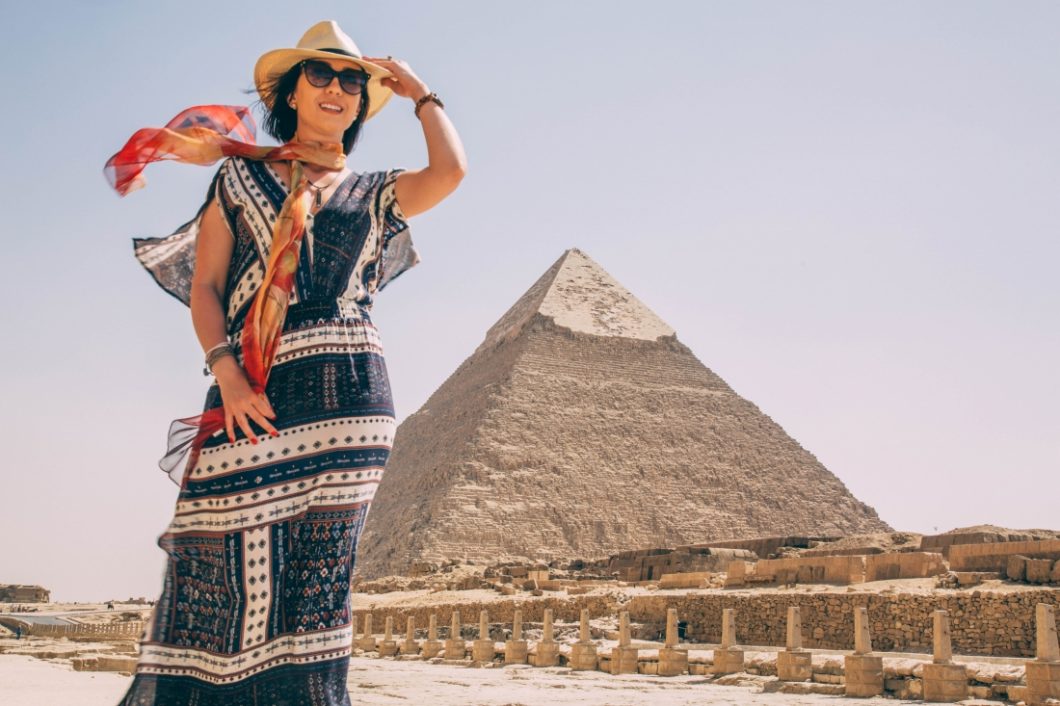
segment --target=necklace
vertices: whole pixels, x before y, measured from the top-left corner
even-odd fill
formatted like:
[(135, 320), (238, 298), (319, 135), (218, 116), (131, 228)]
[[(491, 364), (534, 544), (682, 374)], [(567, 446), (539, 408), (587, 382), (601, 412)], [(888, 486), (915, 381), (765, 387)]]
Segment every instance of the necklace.
[(338, 171), (325, 185), (319, 185), (314, 183), (306, 177), (307, 186), (314, 192), (314, 207), (317, 209), (321, 208), (322, 204), (322, 192), (331, 186), (338, 178), (342, 171)]

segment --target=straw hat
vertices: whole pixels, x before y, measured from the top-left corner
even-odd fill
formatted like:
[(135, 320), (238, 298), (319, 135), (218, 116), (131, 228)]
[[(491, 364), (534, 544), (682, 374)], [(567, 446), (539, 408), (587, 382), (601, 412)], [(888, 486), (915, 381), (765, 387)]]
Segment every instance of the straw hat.
[(350, 37), (331, 19), (314, 24), (301, 38), (295, 48), (276, 49), (267, 52), (258, 59), (254, 71), (254, 79), (259, 95), (268, 108), (272, 109), (272, 98), (265, 90), (267, 84), (285, 73), (298, 63), (306, 59), (343, 60), (361, 68), (370, 75), (366, 88), (370, 106), (364, 120), (369, 119), (383, 107), (394, 93), (382, 84), (381, 80), (392, 76), (391, 72), (378, 65), (362, 60), (362, 54)]

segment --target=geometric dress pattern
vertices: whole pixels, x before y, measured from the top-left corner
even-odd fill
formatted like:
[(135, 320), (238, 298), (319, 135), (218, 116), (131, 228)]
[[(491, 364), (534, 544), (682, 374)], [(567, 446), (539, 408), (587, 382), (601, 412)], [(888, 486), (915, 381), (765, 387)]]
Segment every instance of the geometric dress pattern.
[[(223, 432), (206, 441), (193, 467), (179, 469), (180, 490), (172, 521), (158, 542), (168, 556), (162, 591), (145, 632), (134, 680), (121, 704), (132, 706), (334, 706), (350, 704), (346, 683), (351, 644), (350, 579), (356, 560), (357, 543), (390, 452), (396, 426), (388, 376), (380, 338), (369, 316), (373, 293), (418, 261), (405, 219), (394, 197), (394, 181), (400, 169), (349, 175), (322, 207), (308, 218), (293, 294), (266, 390), (276, 415), (277, 438), (256, 427), (258, 444), (253, 444), (238, 430), (233, 444)], [(136, 255), (164, 289), (187, 304), (199, 219), (206, 208), (221, 208), (234, 241), (225, 294), (228, 335), (242, 363), (239, 334), (268, 260), (272, 229), (288, 191), (269, 163), (233, 157), (224, 161), (196, 218), (168, 237), (136, 240)], [(222, 405), (216, 381), (207, 392), (204, 410)]]

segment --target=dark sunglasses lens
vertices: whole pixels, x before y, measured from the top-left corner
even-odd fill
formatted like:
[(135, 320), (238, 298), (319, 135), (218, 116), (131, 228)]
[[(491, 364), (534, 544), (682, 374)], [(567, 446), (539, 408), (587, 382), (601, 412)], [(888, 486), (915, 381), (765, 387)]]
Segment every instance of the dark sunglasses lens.
[(349, 70), (339, 73), (339, 79), (341, 88), (348, 94), (355, 95), (360, 94), (366, 82), (364, 73)]
[(335, 75), (334, 70), (326, 63), (312, 61), (308, 61), (304, 64), (305, 74), (308, 82), (315, 87), (324, 87), (331, 83)]

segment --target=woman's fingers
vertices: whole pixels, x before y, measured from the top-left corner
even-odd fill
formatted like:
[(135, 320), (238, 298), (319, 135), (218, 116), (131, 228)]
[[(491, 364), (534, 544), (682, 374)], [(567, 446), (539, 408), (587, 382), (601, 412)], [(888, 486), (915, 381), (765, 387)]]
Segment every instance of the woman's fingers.
[(268, 411), (266, 409), (268, 404), (262, 400), (257, 401), (257, 408), (252, 408), (249, 413), (256, 423), (273, 436), (278, 436), (278, 433), (274, 427), (267, 418)]
[(247, 416), (245, 412), (240, 412), (236, 414), (236, 422), (238, 423), (246, 438), (250, 440), (253, 444), (257, 444), (257, 439), (250, 426)]
[(233, 419), (234, 415), (226, 406), (225, 411), (225, 427), (229, 441), (229, 443), (235, 443), (235, 438), (233, 424)]
[(270, 419), (276, 419), (276, 414), (273, 409), (270, 402), (265, 394), (266, 393), (260, 393), (259, 398), (265, 405), (265, 412)]

